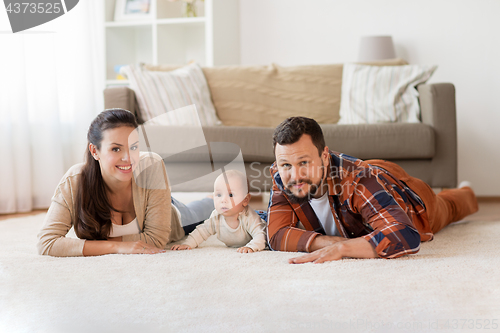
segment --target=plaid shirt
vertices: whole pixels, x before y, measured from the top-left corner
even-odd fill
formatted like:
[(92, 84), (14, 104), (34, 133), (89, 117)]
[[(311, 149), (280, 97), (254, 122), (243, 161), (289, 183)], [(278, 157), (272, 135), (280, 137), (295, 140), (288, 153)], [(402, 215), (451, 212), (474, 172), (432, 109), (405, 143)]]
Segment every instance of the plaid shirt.
[[(380, 167), (344, 154), (330, 151), (329, 173), (327, 174), (328, 196), (330, 206), (336, 226), (342, 237), (347, 238), (363, 237), (372, 245), (379, 256), (385, 258), (393, 258), (418, 252), (420, 245), (420, 235), (413, 222), (417, 219), (427, 218), (424, 204), (420, 197), (402, 182)], [(276, 163), (271, 166), (273, 184), (268, 211), (268, 241), (272, 250), (309, 252), (311, 243), (316, 236), (326, 234), (309, 202), (296, 204), (289, 201), (279, 174)], [(304, 228), (298, 228), (300, 222)]]

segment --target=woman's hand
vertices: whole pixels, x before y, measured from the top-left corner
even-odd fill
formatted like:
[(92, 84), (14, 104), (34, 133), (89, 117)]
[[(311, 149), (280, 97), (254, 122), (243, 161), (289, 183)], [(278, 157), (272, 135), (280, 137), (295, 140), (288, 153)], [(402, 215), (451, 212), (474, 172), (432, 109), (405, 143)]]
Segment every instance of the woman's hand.
[(252, 249), (248, 247), (241, 247), (237, 249), (237, 252), (242, 253), (250, 253), (254, 252), (253, 249)]
[(180, 244), (182, 245), (175, 245), (171, 247), (171, 250), (191, 250), (192, 248), (188, 245)]
[(124, 242), (118, 243), (117, 250), (117, 254), (151, 254), (164, 253), (165, 250), (158, 248), (154, 246), (141, 241), (136, 241), (134, 242)]

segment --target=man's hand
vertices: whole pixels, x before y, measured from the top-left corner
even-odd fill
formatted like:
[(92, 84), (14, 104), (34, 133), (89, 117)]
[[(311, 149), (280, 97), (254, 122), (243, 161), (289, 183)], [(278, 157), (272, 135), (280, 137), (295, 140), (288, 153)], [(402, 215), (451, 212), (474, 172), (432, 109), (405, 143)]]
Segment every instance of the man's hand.
[(297, 264), (310, 262), (317, 263), (322, 263), (328, 261), (339, 260), (344, 257), (361, 258), (377, 258), (378, 256), (371, 244), (363, 238), (356, 238), (338, 242), (302, 256), (289, 259), (289, 263), (293, 264)]
[(308, 263), (306, 262), (321, 263), (328, 261), (339, 260), (343, 258), (341, 251), (342, 243), (338, 242), (340, 243), (336, 243), (302, 256), (289, 259), (289, 263), (293, 264)]

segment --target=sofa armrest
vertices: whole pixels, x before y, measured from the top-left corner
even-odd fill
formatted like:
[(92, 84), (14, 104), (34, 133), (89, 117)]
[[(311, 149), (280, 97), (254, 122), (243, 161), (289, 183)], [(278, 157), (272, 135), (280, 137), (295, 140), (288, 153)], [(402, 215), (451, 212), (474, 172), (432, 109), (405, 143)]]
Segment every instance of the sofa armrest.
[[(133, 112), (137, 117), (136, 107), (136, 103), (135, 94), (133, 90), (125, 86), (120, 86), (116, 87), (109, 87), (104, 90), (104, 103), (105, 109), (117, 108), (121, 108)], [(138, 121), (142, 121), (139, 118)]]
[(433, 170), (431, 183), (433, 187), (456, 187), (457, 183), (457, 135), (456, 116), (455, 89), (453, 84), (449, 83), (441, 83), (437, 84), (423, 84), (418, 86), (418, 91), (420, 96), (421, 118), (422, 122), (432, 126), (435, 131), (435, 155), (432, 161), (432, 166)]

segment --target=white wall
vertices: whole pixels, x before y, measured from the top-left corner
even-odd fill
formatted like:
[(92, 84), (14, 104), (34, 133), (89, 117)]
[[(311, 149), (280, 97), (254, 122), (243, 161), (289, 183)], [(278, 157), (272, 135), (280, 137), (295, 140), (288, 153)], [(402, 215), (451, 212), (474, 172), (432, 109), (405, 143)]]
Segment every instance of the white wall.
[(500, 127), (500, 106), (498, 100), (500, 91), (500, 0), (421, 0), (417, 1), (401, 0), (240, 0), (241, 38), (241, 64), (268, 64), (272, 62), (284, 65), (334, 63), (356, 61), (360, 35), (392, 35), (396, 46), (396, 54), (413, 64), (435, 64), (439, 66), (429, 83), (452, 82), (456, 88), (458, 135), (458, 166), (459, 180), (470, 180), (479, 196), (500, 196)]

